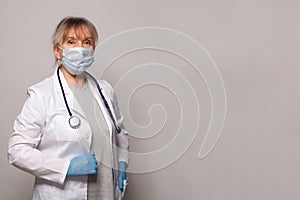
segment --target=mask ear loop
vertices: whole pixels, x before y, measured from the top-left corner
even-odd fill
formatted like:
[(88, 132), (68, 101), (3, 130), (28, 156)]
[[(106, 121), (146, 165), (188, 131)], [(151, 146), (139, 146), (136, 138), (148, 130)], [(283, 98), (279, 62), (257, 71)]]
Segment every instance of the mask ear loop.
[[(55, 58), (58, 59), (56, 61), (58, 65), (59, 68), (62, 64), (62, 60), (60, 59)], [(60, 46), (59, 44), (56, 44), (56, 47), (61, 50), (64, 51)]]
[(58, 44), (57, 46), (58, 48), (63, 51), (63, 47), (62, 49)]

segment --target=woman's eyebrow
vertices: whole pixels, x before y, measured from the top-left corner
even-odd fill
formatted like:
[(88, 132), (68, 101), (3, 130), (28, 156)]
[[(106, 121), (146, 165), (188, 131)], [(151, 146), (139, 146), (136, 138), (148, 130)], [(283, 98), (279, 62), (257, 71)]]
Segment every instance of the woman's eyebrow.
[[(86, 40), (90, 39), (88, 40), (92, 40), (92, 37), (86, 37), (82, 39), (82, 41)], [(67, 37), (66, 40), (71, 39), (75, 39), (76, 41), (76, 37), (70, 36), (71, 37)]]
[(75, 37), (71, 36), (70, 37), (66, 37), (66, 40), (71, 39), (75, 39)]
[(84, 38), (84, 40), (89, 40), (87, 39), (92, 40), (92, 37), (88, 37)]

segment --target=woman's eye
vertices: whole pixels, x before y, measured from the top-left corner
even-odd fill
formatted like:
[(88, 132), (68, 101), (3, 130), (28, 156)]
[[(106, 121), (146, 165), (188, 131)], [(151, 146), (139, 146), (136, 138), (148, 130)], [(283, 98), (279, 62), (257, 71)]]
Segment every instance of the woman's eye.
[(91, 45), (92, 44), (90, 40), (86, 40), (88, 41), (84, 41), (84, 45)]
[(72, 45), (76, 44), (76, 42), (71, 40), (67, 42), (69, 43), (68, 44)]

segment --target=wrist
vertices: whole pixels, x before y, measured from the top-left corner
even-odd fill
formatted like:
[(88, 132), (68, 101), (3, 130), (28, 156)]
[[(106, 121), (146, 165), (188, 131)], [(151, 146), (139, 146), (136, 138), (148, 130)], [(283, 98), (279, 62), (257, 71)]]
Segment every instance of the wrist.
[(126, 172), (127, 164), (125, 161), (119, 161), (119, 171)]

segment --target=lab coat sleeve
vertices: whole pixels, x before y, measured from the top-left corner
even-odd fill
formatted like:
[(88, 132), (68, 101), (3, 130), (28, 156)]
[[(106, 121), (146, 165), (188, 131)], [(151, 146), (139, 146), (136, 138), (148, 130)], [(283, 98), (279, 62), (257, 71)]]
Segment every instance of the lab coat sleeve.
[(129, 163), (129, 155), (128, 153), (129, 149), (128, 132), (127, 132), (123, 123), (123, 116), (119, 108), (118, 103), (117, 97), (115, 92), (111, 85), (107, 82), (102, 80), (108, 91), (107, 92), (110, 98), (110, 100), (112, 103), (113, 107), (117, 122), (121, 129), (121, 132), (116, 135), (118, 150), (118, 157), (119, 161), (123, 161), (127, 163), (127, 167)]
[(29, 88), (27, 94), (27, 98), (22, 110), (15, 120), (13, 129), (14, 129), (9, 140), (8, 147), (8, 157), (9, 163), (37, 177), (52, 181), (62, 185), (64, 182), (70, 161), (56, 158), (55, 154), (50, 156), (49, 155), (45, 155), (37, 148), (43, 136), (43, 129), (45, 125), (46, 108), (47, 108), (46, 104), (45, 95), (43, 95), (42, 91), (35, 88)]

